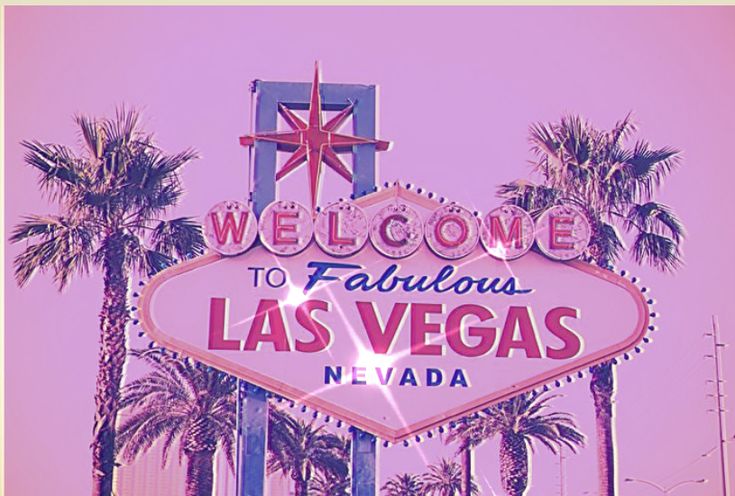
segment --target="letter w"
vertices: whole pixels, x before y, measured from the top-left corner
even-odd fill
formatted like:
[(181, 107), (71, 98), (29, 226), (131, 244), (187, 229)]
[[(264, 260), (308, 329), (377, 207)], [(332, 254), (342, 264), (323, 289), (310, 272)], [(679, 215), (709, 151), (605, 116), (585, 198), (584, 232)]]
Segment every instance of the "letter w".
[(211, 212), (211, 218), (216, 239), (219, 244), (226, 244), (228, 237), (232, 239), (233, 243), (238, 244), (242, 243), (249, 212), (240, 212), (240, 217), (239, 222), (235, 222), (234, 212), (226, 212), (224, 215), (224, 220), (222, 223), (216, 212)]
[(405, 315), (408, 304), (404, 303), (396, 303), (393, 308), (387, 323), (383, 329), (380, 318), (373, 302), (356, 302), (357, 307), (368, 337), (375, 354), (387, 354), (394, 341), (398, 330)]

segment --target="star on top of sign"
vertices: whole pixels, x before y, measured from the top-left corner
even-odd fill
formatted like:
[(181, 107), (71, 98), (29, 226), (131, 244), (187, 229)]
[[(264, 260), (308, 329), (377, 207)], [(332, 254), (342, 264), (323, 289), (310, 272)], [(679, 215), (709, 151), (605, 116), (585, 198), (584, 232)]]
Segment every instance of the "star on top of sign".
[(351, 101), (347, 106), (325, 123), (323, 122), (321, 96), (319, 89), (320, 76), (318, 63), (316, 63), (308, 110), (308, 121), (282, 103), (277, 106), (279, 112), (292, 130), (281, 132), (264, 132), (241, 137), (239, 142), (244, 146), (253, 146), (257, 141), (276, 142), (278, 150), (291, 151), (291, 155), (276, 174), (276, 182), (285, 177), (303, 164), (307, 162), (312, 211), (316, 210), (321, 180), (322, 164), (326, 164), (346, 180), (352, 182), (353, 174), (338, 154), (351, 152), (354, 145), (375, 144), (377, 151), (384, 151), (389, 149), (391, 143), (387, 141), (337, 133), (341, 127), (352, 113), (355, 105)]

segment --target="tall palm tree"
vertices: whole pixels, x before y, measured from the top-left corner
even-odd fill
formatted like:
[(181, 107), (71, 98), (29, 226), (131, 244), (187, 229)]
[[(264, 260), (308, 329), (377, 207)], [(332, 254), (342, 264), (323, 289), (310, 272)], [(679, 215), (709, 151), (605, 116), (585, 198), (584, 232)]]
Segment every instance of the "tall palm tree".
[[(424, 494), (431, 496), (452, 496), (459, 495), (463, 486), (463, 476), (462, 467), (456, 462), (442, 458), (438, 464), (433, 464), (428, 467), (428, 472), (422, 475), (422, 479)], [(475, 483), (471, 480), (470, 485), (470, 493), (473, 495), (479, 494), (479, 489)]]
[(95, 398), (95, 414), (92, 443), (93, 463), (93, 496), (109, 496), (112, 491), (116, 421), (119, 407), (119, 392), (126, 355), (126, 326), (129, 319), (128, 294), (132, 272), (150, 274), (171, 264), (174, 256), (189, 257), (203, 252), (204, 244), (200, 227), (188, 218), (159, 221), (169, 208), (176, 204), (183, 192), (179, 174), (181, 167), (197, 157), (196, 151), (188, 150), (169, 156), (156, 146), (152, 136), (140, 129), (138, 112), (121, 108), (112, 119), (97, 119), (84, 116), (75, 117), (83, 147), (79, 155), (65, 145), (26, 141), (20, 143), (26, 148), (25, 163), (40, 172), (40, 187), (50, 200), (58, 203), (60, 214), (29, 215), (13, 229), (10, 241), (32, 240), (14, 260), (15, 277), (20, 286), (26, 285), (36, 271), (52, 272), (60, 290), (67, 286), (74, 275), (89, 273), (93, 266), (103, 271), (104, 290), (100, 321), (100, 346)]
[(460, 494), (463, 496), (472, 496), (477, 484), (473, 481), (474, 449), (494, 435), (493, 426), (485, 417), (468, 417), (462, 418), (454, 428), (449, 433), (445, 440), (446, 445), (456, 442), (459, 444), (456, 454), (461, 457), (461, 487)]
[(314, 476), (320, 472), (325, 475), (343, 479), (347, 478), (349, 471), (348, 463), (350, 444), (348, 440), (325, 431), (323, 426), (316, 427), (313, 421), (308, 423), (289, 414), (275, 407), (270, 407), (269, 412), (268, 435), (268, 446), (269, 454), (267, 466), (269, 473), (281, 472), (294, 480), (296, 496), (307, 496), (309, 492), (309, 485)]
[[(665, 179), (680, 164), (680, 152), (672, 147), (653, 148), (647, 141), (638, 140), (631, 147), (626, 144), (637, 129), (629, 114), (609, 131), (598, 130), (580, 116), (566, 116), (559, 123), (537, 124), (530, 127), (530, 140), (536, 159), (532, 164), (533, 172), (541, 176), (542, 182), (538, 184), (522, 180), (502, 185), (497, 192), (509, 202), (521, 206), (535, 215), (552, 204), (570, 202), (585, 211), (593, 229), (591, 242), (584, 258), (607, 270), (627, 252), (618, 227), (629, 233), (633, 240), (629, 253), (638, 264), (646, 264), (660, 271), (672, 272), (682, 264), (680, 245), (684, 236), (683, 225), (669, 206), (655, 201), (655, 195)], [(591, 391), (595, 406), (601, 496), (615, 496), (617, 489), (613, 420), (614, 412), (615, 375), (612, 362), (606, 362), (592, 368)]]
[(166, 463), (171, 448), (178, 439), (179, 445), (179, 462), (184, 455), (187, 460), (186, 485), (185, 495), (190, 496), (211, 496), (213, 489), (213, 470), (214, 456), (218, 448), (222, 450), (230, 467), (234, 471), (233, 455), (235, 443), (236, 415), (236, 381), (230, 376), (186, 359), (175, 358), (156, 348), (149, 350), (132, 350), (131, 355), (142, 359), (154, 368), (152, 372), (128, 384), (123, 388), (120, 404), (121, 409), (129, 409), (129, 416), (123, 419), (117, 434), (117, 450), (125, 462), (133, 462), (137, 456), (151, 448), (157, 440), (163, 439), (162, 464)]
[(420, 477), (414, 474), (407, 473), (397, 474), (388, 480), (380, 490), (387, 496), (423, 496), (425, 493), (423, 483)]

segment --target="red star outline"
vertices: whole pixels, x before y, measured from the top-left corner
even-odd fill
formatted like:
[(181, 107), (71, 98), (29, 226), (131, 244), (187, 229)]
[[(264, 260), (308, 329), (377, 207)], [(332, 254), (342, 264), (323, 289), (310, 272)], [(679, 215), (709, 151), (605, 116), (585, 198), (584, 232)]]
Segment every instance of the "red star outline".
[(315, 212), (318, 199), (321, 180), (323, 162), (346, 180), (352, 182), (353, 174), (337, 154), (351, 152), (352, 146), (362, 144), (376, 144), (376, 151), (385, 151), (389, 149), (391, 142), (337, 133), (352, 113), (355, 105), (351, 103), (323, 125), (321, 97), (319, 89), (320, 75), (319, 66), (317, 61), (310, 98), (308, 121), (281, 103), (278, 104), (278, 112), (291, 128), (291, 131), (277, 132), (266, 132), (240, 137), (240, 145), (245, 146), (252, 146), (258, 141), (275, 142), (278, 150), (293, 152), (277, 173), (275, 178), (278, 182), (306, 162), (308, 166), (312, 211)]

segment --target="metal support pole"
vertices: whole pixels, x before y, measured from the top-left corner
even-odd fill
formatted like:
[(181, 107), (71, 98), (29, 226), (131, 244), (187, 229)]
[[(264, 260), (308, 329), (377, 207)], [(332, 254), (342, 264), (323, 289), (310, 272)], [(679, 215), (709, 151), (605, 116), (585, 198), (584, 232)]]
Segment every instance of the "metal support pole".
[[(237, 445), (237, 496), (265, 496), (265, 468), (267, 452), (267, 434), (268, 408), (266, 391), (242, 380), (238, 380), (238, 400), (237, 404), (238, 416)], [(251, 194), (252, 206), (258, 217), (265, 207), (275, 199), (275, 181), (276, 147), (275, 143), (259, 142), (255, 146), (255, 168), (253, 175), (254, 188)], [(276, 103), (270, 95), (257, 91), (260, 81), (252, 81), (250, 92), (256, 94), (255, 128), (257, 132), (273, 131), (277, 128), (275, 107)], [(272, 112), (264, 112), (262, 107), (271, 107)]]
[(352, 479), (351, 492), (352, 496), (376, 496), (377, 492), (377, 448), (376, 437), (357, 428), (352, 428)]
[(721, 349), (726, 345), (718, 340), (719, 327), (717, 317), (712, 315), (712, 330), (711, 335), (713, 342), (713, 356), (715, 367), (715, 384), (716, 412), (718, 418), (719, 432), (719, 445), (722, 476), (722, 492), (723, 496), (731, 496), (728, 466), (727, 429), (725, 419), (725, 406), (722, 374)]
[(268, 405), (265, 390), (241, 380), (238, 380), (238, 433), (237, 472), (237, 496), (263, 496), (265, 492), (265, 468), (267, 441)]
[[(263, 496), (266, 453), (266, 441), (268, 410), (264, 391), (240, 380), (238, 385), (247, 390), (247, 400), (238, 397), (238, 440), (237, 444), (238, 468), (237, 496)], [(375, 138), (376, 124), (376, 88), (372, 85), (322, 84), (320, 88), (322, 99), (322, 110), (341, 110), (350, 103), (354, 104), (353, 117), (353, 127), (356, 135), (371, 138)], [(307, 109), (311, 84), (276, 82), (254, 81), (250, 91), (255, 91), (255, 132), (276, 131), (278, 104), (283, 102), (294, 108)], [(376, 437), (354, 429), (352, 444), (352, 496), (376, 496)], [(268, 204), (275, 200), (276, 194), (275, 176), (277, 144), (258, 140), (255, 145), (252, 184), (252, 207), (258, 217)], [(353, 193), (356, 198), (371, 192), (376, 185), (375, 145), (366, 144), (354, 146), (353, 175)]]

